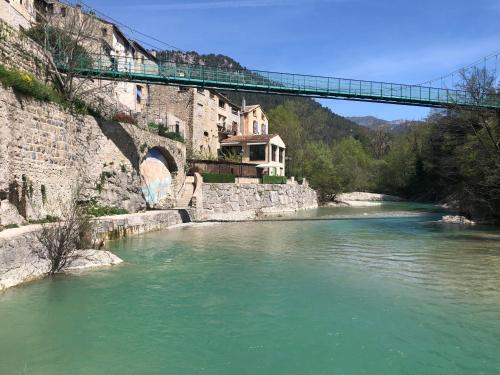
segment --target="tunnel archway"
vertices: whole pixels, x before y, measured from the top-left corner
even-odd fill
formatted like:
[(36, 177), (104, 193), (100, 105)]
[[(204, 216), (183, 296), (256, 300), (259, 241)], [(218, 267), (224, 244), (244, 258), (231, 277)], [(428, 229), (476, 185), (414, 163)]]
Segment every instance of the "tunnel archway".
[(149, 150), (140, 165), (141, 187), (143, 195), (147, 203), (150, 208), (167, 208), (172, 206), (175, 201), (174, 182), (174, 175), (177, 171), (177, 166), (174, 159), (167, 150), (159, 147), (154, 147)]

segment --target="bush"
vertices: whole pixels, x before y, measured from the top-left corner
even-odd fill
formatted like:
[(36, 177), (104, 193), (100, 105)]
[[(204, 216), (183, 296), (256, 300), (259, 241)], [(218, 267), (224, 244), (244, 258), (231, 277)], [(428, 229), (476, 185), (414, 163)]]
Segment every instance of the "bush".
[(287, 177), (283, 176), (263, 176), (263, 184), (286, 184), (287, 182)]
[(59, 221), (59, 218), (52, 216), (49, 215), (44, 218), (45, 219), (34, 220), (30, 220), (29, 223), (32, 224), (43, 224), (54, 223)]
[(113, 121), (115, 121), (123, 123), (127, 123), (131, 124), (136, 125), (137, 123), (136, 119), (132, 117), (132, 116), (128, 114), (123, 112), (118, 112), (120, 113), (116, 113), (113, 117)]
[(89, 216), (94, 217), (112, 216), (128, 214), (129, 212), (128, 210), (121, 208), (105, 206), (101, 206), (93, 201), (84, 205), (84, 213)]
[(236, 178), (235, 175), (231, 174), (220, 174), (206, 173), (202, 175), (203, 177), (203, 181), (207, 183), (235, 183)]
[(64, 102), (62, 97), (57, 91), (50, 87), (41, 83), (30, 75), (13, 69), (9, 69), (3, 65), (0, 64), (0, 82), (7, 87), (11, 87), (15, 92), (23, 95), (32, 97), (38, 100), (48, 102), (53, 102), (63, 104)]
[(52, 87), (44, 84), (40, 82), (32, 76), (26, 73), (14, 69), (10, 69), (1, 64), (0, 65), (0, 83), (5, 87), (11, 87), (16, 93), (39, 100), (39, 101), (55, 103), (60, 105), (64, 108), (69, 108), (76, 113), (84, 115), (89, 114), (89, 110), (86, 104), (82, 101), (77, 99), (71, 103), (58, 91)]

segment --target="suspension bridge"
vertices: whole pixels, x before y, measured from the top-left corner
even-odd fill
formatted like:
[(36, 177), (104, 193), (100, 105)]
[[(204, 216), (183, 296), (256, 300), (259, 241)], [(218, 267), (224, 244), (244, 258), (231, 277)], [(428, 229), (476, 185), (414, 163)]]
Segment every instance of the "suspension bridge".
[[(151, 61), (122, 56), (111, 56), (102, 54), (86, 55), (70, 68), (80, 77), (88, 77), (103, 80), (129, 81), (138, 83), (182, 86), (227, 91), (234, 91), (321, 98), (337, 99), (442, 108), (450, 107), (500, 109), (500, 97), (497, 93), (484, 94), (480, 97), (475, 97), (472, 93), (461, 90), (433, 87), (422, 85), (414, 85), (329, 77), (253, 70), (239, 70), (201, 65), (195, 65), (169, 61)], [(64, 59), (55, 59), (59, 69), (63, 71), (70, 69)]]

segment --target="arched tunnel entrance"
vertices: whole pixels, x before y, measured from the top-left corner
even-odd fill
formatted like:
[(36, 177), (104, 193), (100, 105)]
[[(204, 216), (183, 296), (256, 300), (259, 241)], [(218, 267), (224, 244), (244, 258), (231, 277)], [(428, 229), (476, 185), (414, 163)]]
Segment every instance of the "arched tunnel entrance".
[(171, 208), (175, 204), (174, 173), (177, 172), (177, 167), (173, 158), (168, 151), (158, 147), (154, 147), (148, 151), (140, 166), (141, 182), (143, 195), (147, 203), (150, 208)]

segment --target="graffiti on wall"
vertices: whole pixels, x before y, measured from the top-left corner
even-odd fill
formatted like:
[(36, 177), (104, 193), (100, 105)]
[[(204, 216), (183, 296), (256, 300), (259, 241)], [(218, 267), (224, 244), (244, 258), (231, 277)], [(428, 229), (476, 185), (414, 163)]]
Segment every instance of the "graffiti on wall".
[(142, 179), (142, 190), (145, 198), (150, 207), (154, 207), (166, 202), (172, 198), (172, 176), (168, 168), (168, 165), (166, 159), (158, 149), (150, 149), (140, 167), (140, 171)]

